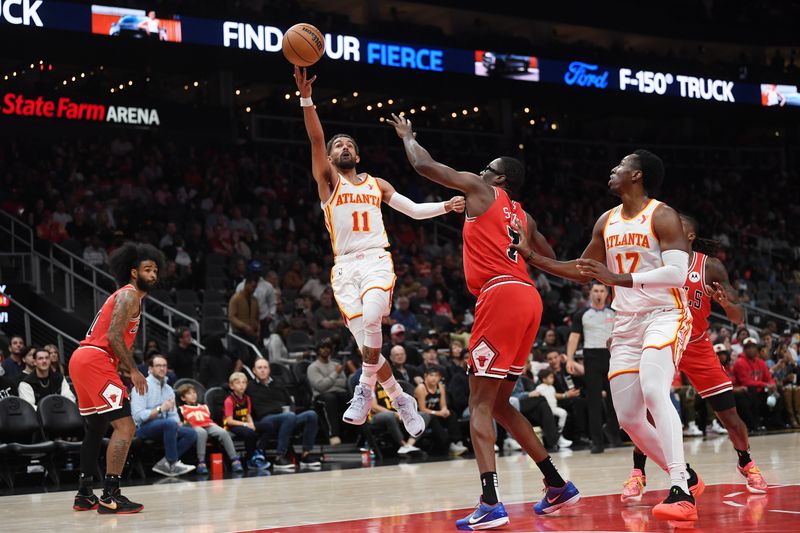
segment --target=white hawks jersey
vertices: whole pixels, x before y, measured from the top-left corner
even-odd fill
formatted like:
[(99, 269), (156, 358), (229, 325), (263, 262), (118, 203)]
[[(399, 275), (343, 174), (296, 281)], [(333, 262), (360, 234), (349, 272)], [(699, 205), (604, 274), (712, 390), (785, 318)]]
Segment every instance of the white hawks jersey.
[(324, 214), (326, 227), (330, 235), (334, 256), (338, 256), (371, 250), (387, 248), (389, 244), (383, 221), (381, 209), (382, 194), (376, 178), (366, 174), (364, 180), (358, 184), (352, 184), (340, 174), (338, 182), (330, 198), (321, 204)]
[[(662, 203), (652, 198), (643, 210), (629, 220), (622, 215), (622, 204), (611, 210), (603, 232), (607, 266), (609, 270), (618, 274), (649, 271), (663, 266), (660, 243), (653, 229), (653, 214)], [(615, 286), (612, 307), (617, 312), (636, 313), (645, 312), (661, 308), (671, 308), (684, 309), (686, 305), (686, 296), (683, 288), (630, 288)]]

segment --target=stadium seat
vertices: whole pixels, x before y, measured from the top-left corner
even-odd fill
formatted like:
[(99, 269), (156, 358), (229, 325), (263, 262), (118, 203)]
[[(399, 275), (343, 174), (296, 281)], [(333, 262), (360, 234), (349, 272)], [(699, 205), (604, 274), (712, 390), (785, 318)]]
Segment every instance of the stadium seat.
[(37, 412), (45, 438), (53, 441), (57, 449), (69, 451), (79, 450), (84, 433), (84, 423), (77, 406), (72, 400), (60, 395), (53, 394), (45, 397), (39, 403)]
[(230, 393), (230, 391), (222, 387), (212, 387), (207, 390), (204, 397), (205, 403), (208, 407), (214, 421), (221, 426), (223, 425), (224, 411), (224, 400)]
[[(39, 459), (45, 467), (50, 478), (56, 485), (60, 483), (51, 452), (55, 449), (55, 443), (50, 440), (43, 440), (43, 434), (34, 408), (24, 400), (17, 397), (8, 397), (0, 400), (0, 442), (7, 444), (7, 449), (6, 457), (2, 464), (2, 476), (12, 489), (15, 467), (26, 466), (30, 463), (30, 459)], [(23, 457), (23, 461), (14, 460)]]
[(225, 289), (218, 290), (214, 290), (210, 287), (203, 293), (203, 300), (204, 304), (218, 304), (222, 305), (226, 307), (229, 299), (225, 293)]
[(286, 341), (286, 345), (289, 352), (302, 352), (312, 350), (314, 349), (314, 344), (312, 339), (307, 332), (299, 330), (293, 330), (288, 333)]
[(192, 304), (196, 305), (200, 303), (197, 292), (191, 289), (181, 289), (176, 292), (176, 302), (178, 305), (185, 304)]
[[(182, 385), (186, 384), (190, 384), (194, 386), (197, 393), (198, 402), (203, 402), (207, 391), (206, 387), (198, 381), (190, 378), (182, 378), (177, 380), (173, 386), (173, 389), (176, 390)], [(178, 405), (182, 405), (182, 403), (176, 392), (176, 401)]]
[(202, 315), (204, 319), (214, 317), (223, 318), (227, 318), (227, 310), (219, 303), (204, 303), (202, 309)]

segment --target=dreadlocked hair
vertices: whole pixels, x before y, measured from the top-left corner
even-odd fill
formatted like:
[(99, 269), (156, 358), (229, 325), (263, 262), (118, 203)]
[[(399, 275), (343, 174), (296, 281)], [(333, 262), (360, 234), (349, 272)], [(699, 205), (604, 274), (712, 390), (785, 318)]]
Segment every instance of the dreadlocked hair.
[[(722, 244), (718, 240), (703, 238), (696, 236), (692, 244), (692, 250), (714, 257), (722, 246)], [(688, 214), (682, 213), (679, 216), (689, 222), (694, 230), (695, 235), (697, 235), (699, 231), (699, 221), (693, 216)]]
[(130, 282), (132, 269), (138, 269), (142, 262), (150, 260), (156, 263), (159, 270), (163, 268), (165, 259), (161, 251), (151, 244), (131, 242), (126, 242), (109, 256), (109, 271), (112, 275), (120, 287)]

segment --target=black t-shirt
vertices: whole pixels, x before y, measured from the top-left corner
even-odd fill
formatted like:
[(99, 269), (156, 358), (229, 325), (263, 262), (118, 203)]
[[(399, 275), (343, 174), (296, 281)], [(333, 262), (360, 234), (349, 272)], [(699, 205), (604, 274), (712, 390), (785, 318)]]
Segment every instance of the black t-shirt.
[(54, 394), (59, 395), (61, 392), (62, 384), (64, 377), (60, 374), (52, 371), (47, 378), (40, 379), (35, 372), (26, 376), (21, 382), (24, 382), (30, 385), (33, 391), (36, 405), (46, 396)]
[(0, 375), (0, 399), (2, 399), (11, 396), (17, 396), (17, 381), (13, 379), (9, 378), (4, 375)]
[(441, 402), (440, 389), (438, 385), (437, 386), (434, 393), (430, 392), (426, 386), (426, 398), (425, 400), (427, 408), (434, 411), (439, 411), (441, 408)]
[(167, 355), (169, 367), (173, 369), (178, 379), (188, 378), (195, 379), (194, 366), (194, 358), (197, 352), (192, 345), (185, 349), (179, 346), (172, 349)]
[(396, 380), (403, 380), (408, 382), (416, 386), (414, 378), (417, 377), (422, 377), (417, 368), (406, 364), (402, 371), (394, 365), (392, 365), (392, 369), (393, 375)]
[(246, 392), (250, 396), (253, 412), (253, 417), (256, 422), (267, 415), (281, 413), (284, 405), (292, 405), (292, 400), (286, 388), (275, 380), (271, 378), (267, 385), (257, 381), (249, 381)]

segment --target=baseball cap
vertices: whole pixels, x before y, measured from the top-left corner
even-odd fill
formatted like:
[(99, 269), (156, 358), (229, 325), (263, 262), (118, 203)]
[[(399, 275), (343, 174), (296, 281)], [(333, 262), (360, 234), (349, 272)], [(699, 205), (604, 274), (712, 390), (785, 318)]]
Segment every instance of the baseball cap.
[(438, 365), (432, 365), (434, 366), (427, 367), (424, 372), (425, 376), (426, 375), (434, 373), (437, 373), (441, 375), (445, 375), (444, 374), (442, 367)]
[(713, 345), (713, 349), (715, 353), (728, 352), (730, 351), (725, 344), (721, 343), (720, 343)]
[(742, 345), (746, 346), (750, 344), (759, 345), (759, 340), (753, 337), (748, 337), (743, 340)]
[(406, 329), (403, 325), (398, 323), (399, 324), (394, 324), (391, 328), (390, 333), (393, 334), (401, 333), (405, 333)]
[(263, 266), (261, 262), (257, 260), (253, 260), (248, 263), (248, 264), (247, 268), (248, 272), (255, 273), (259, 273), (263, 271)]

